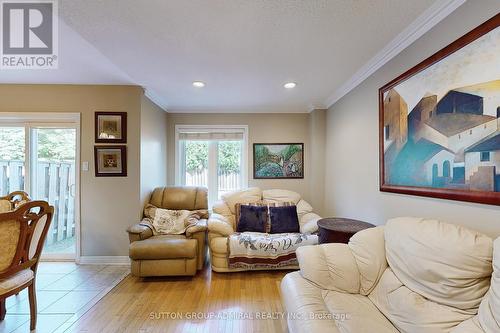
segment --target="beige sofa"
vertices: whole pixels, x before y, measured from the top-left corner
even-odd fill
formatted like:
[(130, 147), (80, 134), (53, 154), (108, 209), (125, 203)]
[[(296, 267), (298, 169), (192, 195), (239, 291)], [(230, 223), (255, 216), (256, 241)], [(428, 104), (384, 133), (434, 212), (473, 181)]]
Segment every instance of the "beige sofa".
[(129, 240), (129, 256), (131, 260), (131, 271), (134, 276), (145, 277), (152, 276), (193, 275), (204, 266), (206, 256), (206, 236), (208, 211), (207, 196), (207, 189), (202, 187), (163, 187), (154, 189), (149, 203), (157, 207), (172, 210), (185, 210), (205, 212), (205, 216), (200, 219), (197, 224), (186, 229), (185, 234), (179, 235), (153, 235), (152, 229), (145, 224), (137, 224), (128, 228)]
[[(311, 205), (301, 198), (300, 194), (292, 191), (276, 189), (268, 190), (263, 191), (259, 188), (254, 187), (240, 191), (229, 193), (223, 196), (222, 200), (214, 204), (213, 211), (208, 221), (208, 239), (210, 252), (211, 264), (213, 271), (220, 272), (225, 272), (242, 271), (246, 269), (242, 268), (229, 268), (228, 259), (228, 236), (235, 234), (235, 214), (236, 204), (242, 204), (263, 201), (271, 203), (288, 202), (294, 203), (297, 207), (300, 227), (300, 232), (306, 234), (311, 234), (317, 232), (317, 221), (321, 218), (318, 214), (314, 213)], [(278, 269), (297, 269), (298, 265), (282, 266)]]
[(281, 283), (282, 299), (288, 314), (289, 332), (324, 332), (383, 333), (387, 332), (464, 333), (500, 332), (500, 238), (495, 241), (492, 264), (493, 242), (489, 237), (456, 225), (415, 218), (399, 218), (390, 221), (384, 226), (365, 230), (354, 235), (348, 244), (331, 244), (303, 247), (297, 250), (300, 267), (300, 271), (287, 274)]

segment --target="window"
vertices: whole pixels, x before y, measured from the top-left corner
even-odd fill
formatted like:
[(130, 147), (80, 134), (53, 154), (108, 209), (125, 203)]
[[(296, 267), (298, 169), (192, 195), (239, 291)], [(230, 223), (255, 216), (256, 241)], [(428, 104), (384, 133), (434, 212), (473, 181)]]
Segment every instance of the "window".
[(247, 126), (191, 126), (177, 125), (176, 130), (176, 184), (190, 186), (203, 186), (208, 188), (210, 206), (225, 193), (247, 187)]
[(481, 152), (480, 155), (480, 161), (483, 162), (490, 161), (490, 152)]

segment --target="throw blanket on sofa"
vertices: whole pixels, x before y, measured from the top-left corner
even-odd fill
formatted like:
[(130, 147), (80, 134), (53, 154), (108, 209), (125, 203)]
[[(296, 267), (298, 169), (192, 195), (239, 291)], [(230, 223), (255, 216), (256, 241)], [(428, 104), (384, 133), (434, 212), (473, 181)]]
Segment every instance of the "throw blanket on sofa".
[(249, 232), (231, 234), (228, 238), (228, 256), (229, 268), (259, 269), (271, 269), (298, 264), (295, 253), (296, 249), (301, 246), (308, 245), (314, 245), (318, 243), (317, 235), (294, 233), (272, 234)]

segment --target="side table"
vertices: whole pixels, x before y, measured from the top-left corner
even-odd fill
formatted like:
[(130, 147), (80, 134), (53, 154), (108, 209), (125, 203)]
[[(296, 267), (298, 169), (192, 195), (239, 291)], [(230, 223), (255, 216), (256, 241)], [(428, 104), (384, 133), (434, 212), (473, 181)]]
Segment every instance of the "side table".
[(318, 221), (318, 238), (319, 244), (330, 243), (348, 243), (350, 238), (357, 232), (368, 228), (375, 227), (375, 225), (368, 223), (352, 219), (342, 218), (323, 218)]

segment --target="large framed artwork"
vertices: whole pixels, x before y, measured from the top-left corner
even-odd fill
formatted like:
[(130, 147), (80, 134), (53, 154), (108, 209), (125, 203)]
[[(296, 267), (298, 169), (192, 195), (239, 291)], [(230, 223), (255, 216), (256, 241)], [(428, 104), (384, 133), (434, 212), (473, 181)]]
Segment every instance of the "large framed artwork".
[(254, 143), (253, 148), (254, 174), (254, 179), (279, 179), (304, 178), (304, 143)]
[(381, 88), (379, 92), (380, 182), (380, 190), (384, 191), (456, 200), (500, 205), (500, 13)]

